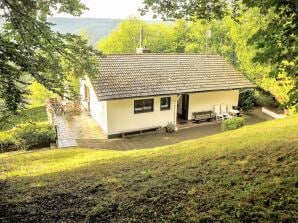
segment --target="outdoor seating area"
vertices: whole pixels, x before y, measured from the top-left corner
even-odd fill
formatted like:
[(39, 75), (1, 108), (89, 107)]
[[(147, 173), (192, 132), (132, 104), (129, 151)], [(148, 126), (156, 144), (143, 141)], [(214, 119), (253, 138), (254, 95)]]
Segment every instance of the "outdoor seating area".
[(47, 101), (47, 111), (50, 113), (57, 115), (69, 115), (80, 114), (81, 112), (81, 108), (80, 101), (75, 101), (61, 100), (58, 98), (49, 98)]
[(225, 104), (219, 104), (221, 105), (216, 105), (213, 107), (213, 111), (211, 110), (202, 111), (198, 112), (193, 112), (192, 115), (192, 119), (190, 120), (186, 120), (182, 119), (179, 115), (177, 118), (177, 125), (178, 129), (182, 129), (192, 127), (198, 124), (203, 125), (213, 124), (224, 120), (239, 116), (242, 116), (242, 109), (236, 106), (229, 106)]
[(225, 104), (221, 104), (219, 105), (215, 105), (214, 108), (214, 112), (213, 110), (215, 117), (216, 121), (218, 121), (235, 117), (240, 115), (241, 109), (239, 107), (233, 106), (228, 106)]
[(228, 106), (225, 104), (221, 104), (219, 105), (215, 105), (212, 112), (211, 110), (206, 111), (194, 112), (192, 113), (193, 119), (194, 122), (198, 123), (202, 121), (211, 121), (215, 118), (216, 121), (227, 119), (241, 115), (241, 110), (239, 107), (233, 106)]
[[(140, 134), (136, 137), (133, 137), (135, 132), (131, 132), (125, 133), (125, 137), (121, 138), (109, 139), (104, 132), (94, 120), (88, 111), (83, 111), (78, 115), (67, 116), (61, 115), (55, 115), (53, 120), (57, 128), (58, 139), (57, 143), (58, 147), (83, 146), (93, 148), (111, 148), (115, 149), (118, 148), (133, 149), (142, 147), (148, 148), (180, 142), (187, 139), (193, 139), (221, 132), (220, 127), (220, 121), (216, 121), (214, 111), (201, 112), (197, 112), (195, 118), (199, 121), (191, 120), (184, 120), (177, 116), (177, 126), (179, 131), (171, 134), (167, 133), (164, 128), (161, 128), (156, 131), (151, 131), (149, 135), (149, 129), (138, 132), (147, 134)], [(262, 113), (261, 109), (255, 109), (253, 110), (244, 112), (240, 114), (245, 118), (247, 124), (254, 124), (272, 119), (263, 113)], [(225, 117), (233, 117), (228, 109), (229, 116)]]
[(195, 112), (193, 113), (194, 121), (196, 122), (207, 121), (211, 121), (213, 118), (213, 112), (211, 111), (204, 111), (200, 112)]

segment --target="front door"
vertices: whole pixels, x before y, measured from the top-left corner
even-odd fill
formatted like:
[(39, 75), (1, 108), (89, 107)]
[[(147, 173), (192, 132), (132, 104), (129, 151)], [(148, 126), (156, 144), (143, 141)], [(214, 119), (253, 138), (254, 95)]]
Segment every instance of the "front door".
[(185, 95), (187, 94), (183, 95), (182, 96), (182, 119), (187, 120), (188, 120), (188, 116), (189, 104), (189, 95)]

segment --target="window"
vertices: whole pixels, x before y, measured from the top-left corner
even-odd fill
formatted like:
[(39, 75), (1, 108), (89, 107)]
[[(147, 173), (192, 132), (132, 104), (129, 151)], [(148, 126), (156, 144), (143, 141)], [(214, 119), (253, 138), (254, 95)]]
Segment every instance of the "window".
[(171, 99), (170, 97), (163, 97), (165, 98), (161, 98), (160, 103), (160, 110), (168, 110), (170, 109)]
[(153, 111), (153, 104), (154, 100), (152, 99), (145, 99), (143, 100), (135, 100), (134, 103), (134, 113), (151, 112)]

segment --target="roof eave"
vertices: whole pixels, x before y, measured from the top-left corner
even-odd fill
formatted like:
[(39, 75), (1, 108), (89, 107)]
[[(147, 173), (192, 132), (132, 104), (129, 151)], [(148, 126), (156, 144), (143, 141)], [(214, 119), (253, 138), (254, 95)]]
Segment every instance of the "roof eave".
[(245, 89), (249, 89), (254, 88), (257, 86), (253, 84), (250, 86), (242, 87), (225, 89), (203, 90), (205, 91), (190, 91), (182, 92), (168, 93), (147, 95), (133, 96), (115, 97), (102, 97), (98, 96), (98, 100), (100, 101), (104, 101), (121, 100), (135, 98), (144, 98), (160, 96), (178, 95), (183, 94), (203, 93), (206, 92), (223, 91), (227, 91)]

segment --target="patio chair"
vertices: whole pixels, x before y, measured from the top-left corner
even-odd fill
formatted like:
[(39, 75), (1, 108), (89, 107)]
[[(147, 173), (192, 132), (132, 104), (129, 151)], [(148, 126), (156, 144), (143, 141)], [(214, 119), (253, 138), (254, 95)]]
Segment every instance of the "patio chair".
[(80, 114), (81, 112), (81, 105), (79, 101), (75, 101), (73, 104), (74, 113)]
[(53, 104), (57, 104), (58, 103), (58, 99), (56, 98), (49, 98), (49, 103)]
[(226, 104), (221, 104), (220, 107), (220, 109), (224, 119), (232, 118), (230, 117), (232, 116), (228, 113), (227, 106)]
[(216, 121), (223, 120), (224, 118), (223, 114), (221, 113), (220, 106), (219, 105), (215, 105), (214, 108), (214, 110)]
[(238, 109), (237, 110), (235, 106), (228, 106), (228, 111), (230, 115), (234, 117), (239, 116), (240, 112)]
[(71, 114), (75, 113), (74, 112), (74, 106), (72, 102), (66, 102), (66, 104), (64, 106), (63, 111), (64, 115)]
[(48, 102), (50, 106), (54, 112), (54, 113), (58, 115), (61, 114), (63, 109), (62, 110), (62, 105), (60, 101), (59, 102), (57, 98), (50, 98), (49, 97)]

